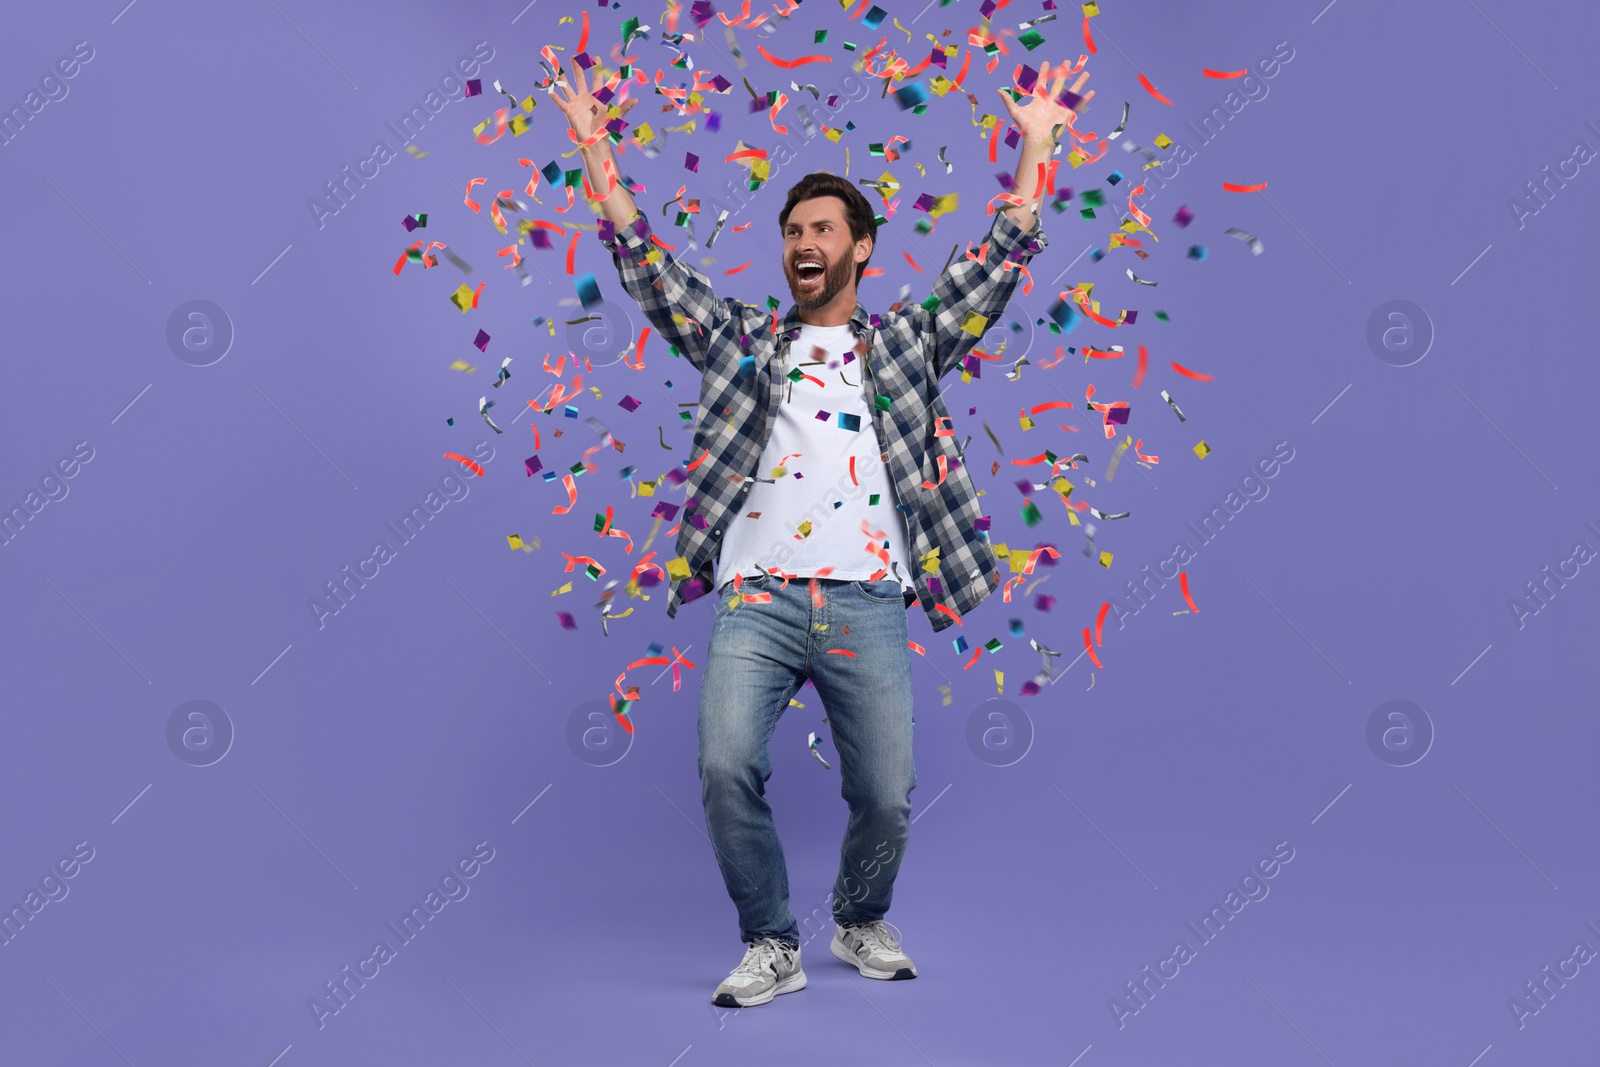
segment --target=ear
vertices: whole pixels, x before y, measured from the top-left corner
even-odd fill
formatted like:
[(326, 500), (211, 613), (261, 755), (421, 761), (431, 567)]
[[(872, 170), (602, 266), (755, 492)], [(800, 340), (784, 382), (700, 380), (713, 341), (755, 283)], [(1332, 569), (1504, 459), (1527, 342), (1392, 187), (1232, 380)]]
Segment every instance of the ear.
[(854, 246), (853, 255), (853, 262), (860, 263), (869, 260), (874, 248), (874, 241), (872, 237), (866, 236), (857, 241)]

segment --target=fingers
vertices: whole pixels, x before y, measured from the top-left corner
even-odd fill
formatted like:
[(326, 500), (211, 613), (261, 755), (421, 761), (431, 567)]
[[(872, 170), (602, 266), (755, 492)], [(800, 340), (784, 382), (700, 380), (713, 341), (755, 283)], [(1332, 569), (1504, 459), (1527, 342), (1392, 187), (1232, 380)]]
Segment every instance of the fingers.
[(1019, 111), (1018, 107), (1009, 94), (1002, 88), (997, 88), (997, 92), (1000, 94), (1010, 116), (1015, 120), (1019, 118)]
[(586, 77), (582, 68), (579, 64), (576, 55), (570, 61), (574, 81), (581, 92), (575, 95), (585, 95), (589, 93)]

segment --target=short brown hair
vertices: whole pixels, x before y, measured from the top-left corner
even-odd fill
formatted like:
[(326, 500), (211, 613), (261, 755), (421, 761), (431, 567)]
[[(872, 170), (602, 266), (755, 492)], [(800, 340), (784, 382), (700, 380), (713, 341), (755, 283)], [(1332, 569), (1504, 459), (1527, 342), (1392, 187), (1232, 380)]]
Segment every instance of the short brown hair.
[[(850, 229), (853, 242), (871, 236), (875, 252), (877, 228), (875, 213), (864, 195), (846, 179), (825, 171), (818, 171), (807, 175), (789, 189), (786, 203), (779, 216), (780, 235), (784, 231), (793, 208), (801, 201), (828, 196), (839, 197), (845, 204), (845, 219)], [(856, 282), (858, 286), (871, 257), (869, 252), (868, 260), (856, 264)]]

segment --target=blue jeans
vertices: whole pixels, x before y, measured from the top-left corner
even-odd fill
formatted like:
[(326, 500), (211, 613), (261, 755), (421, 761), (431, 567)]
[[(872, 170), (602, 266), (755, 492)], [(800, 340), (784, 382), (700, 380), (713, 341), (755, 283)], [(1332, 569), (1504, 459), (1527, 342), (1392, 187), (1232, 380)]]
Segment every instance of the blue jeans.
[[(908, 837), (911, 790), (917, 785), (912, 754), (912, 699), (906, 606), (899, 582), (818, 580), (823, 605), (813, 607), (807, 580), (766, 576), (743, 580), (739, 593), (771, 593), (771, 602), (729, 605), (734, 596), (730, 580), (720, 591), (700, 690), (698, 767), (708, 831), (728, 893), (736, 904), (743, 942), (769, 937), (798, 945), (799, 929), (790, 907), (786, 860), (764, 791), (772, 772), (768, 744), (780, 717), (807, 677), (812, 680), (826, 710), (849, 816), (830, 910), (836, 923), (865, 923), (885, 917)], [(846, 649), (855, 655), (830, 654), (829, 649)]]

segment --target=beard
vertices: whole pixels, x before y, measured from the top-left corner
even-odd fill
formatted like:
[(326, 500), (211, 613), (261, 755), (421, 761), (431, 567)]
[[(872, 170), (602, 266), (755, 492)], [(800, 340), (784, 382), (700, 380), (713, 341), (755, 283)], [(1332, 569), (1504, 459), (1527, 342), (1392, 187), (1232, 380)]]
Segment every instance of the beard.
[(799, 309), (805, 311), (816, 310), (829, 304), (850, 282), (854, 275), (855, 264), (848, 256), (830, 264), (822, 256), (816, 256), (825, 263), (821, 281), (808, 293), (800, 288), (800, 276), (794, 269), (793, 260), (785, 264), (786, 278)]

